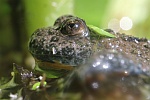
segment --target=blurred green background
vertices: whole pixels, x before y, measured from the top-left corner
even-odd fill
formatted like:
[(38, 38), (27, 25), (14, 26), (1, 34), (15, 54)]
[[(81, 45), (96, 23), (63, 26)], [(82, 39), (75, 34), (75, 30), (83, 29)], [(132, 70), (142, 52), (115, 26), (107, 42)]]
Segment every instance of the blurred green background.
[(113, 29), (115, 32), (119, 32), (129, 34), (131, 34), (138, 37), (145, 37), (149, 39), (150, 39), (150, 6), (150, 1), (148, 0), (96, 0), (94, 1), (88, 0), (36, 0), (0, 0), (0, 76), (4, 73), (8, 73), (4, 75), (9, 75), (8, 71), (11, 71), (12, 67), (12, 63), (16, 63), (22, 66), (29, 67), (33, 67), (34, 65), (34, 61), (30, 54), (29, 54), (27, 45), (30, 36), (37, 28), (51, 26), (54, 22), (56, 18), (62, 15), (67, 14), (72, 14), (82, 18), (83, 19), (89, 24), (92, 24), (104, 29), (109, 28)]

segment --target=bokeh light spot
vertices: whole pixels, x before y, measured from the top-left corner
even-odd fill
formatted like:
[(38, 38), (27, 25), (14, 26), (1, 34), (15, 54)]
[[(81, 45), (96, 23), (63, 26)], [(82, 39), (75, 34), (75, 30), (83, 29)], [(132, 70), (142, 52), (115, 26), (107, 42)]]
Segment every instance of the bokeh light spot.
[(120, 21), (120, 25), (121, 29), (126, 30), (130, 30), (131, 29), (133, 25), (132, 20), (128, 17), (122, 17)]
[(108, 29), (111, 29), (115, 32), (119, 32), (120, 28), (119, 24), (119, 20), (114, 18), (115, 19), (111, 19), (108, 24)]

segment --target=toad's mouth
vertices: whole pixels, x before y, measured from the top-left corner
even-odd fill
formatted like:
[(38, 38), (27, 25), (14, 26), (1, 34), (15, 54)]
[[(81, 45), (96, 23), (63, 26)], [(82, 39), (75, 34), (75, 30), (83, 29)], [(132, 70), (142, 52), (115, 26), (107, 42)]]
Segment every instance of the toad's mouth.
[(49, 69), (60, 70), (68, 70), (69, 71), (74, 69), (74, 66), (64, 64), (58, 61), (47, 62), (45, 61), (40, 61), (36, 59), (35, 58), (36, 62), (37, 64), (38, 62), (38, 66), (42, 69), (49, 70)]
[(56, 53), (46, 54), (32, 54), (35, 59), (35, 60), (37, 63), (41, 62), (39, 63), (43, 62), (46, 63), (47, 61), (47, 65), (51, 64), (56, 67), (59, 65), (60, 67), (62, 64), (62, 69), (63, 67), (67, 69), (69, 68), (63, 66), (72, 66), (74, 67), (81, 64), (84, 64), (86, 61), (91, 55), (92, 54), (91, 51), (87, 50), (80, 52), (75, 51), (77, 50), (73, 50), (74, 53), (69, 53), (69, 51), (65, 50), (62, 51), (60, 51)]

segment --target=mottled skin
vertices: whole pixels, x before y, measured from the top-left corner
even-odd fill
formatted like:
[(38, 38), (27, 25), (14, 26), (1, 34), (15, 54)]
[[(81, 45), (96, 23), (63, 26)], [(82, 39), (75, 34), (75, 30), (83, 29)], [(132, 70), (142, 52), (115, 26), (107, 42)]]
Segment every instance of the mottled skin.
[(44, 61), (52, 62), (55, 61), (60, 61), (61, 63), (68, 64), (72, 65), (80, 63), (80, 60), (82, 60), (82, 58), (86, 58), (90, 55), (91, 51), (91, 45), (89, 40), (87, 39), (89, 38), (81, 38), (66, 36), (61, 33), (53, 28), (41, 28), (43, 29), (39, 29), (32, 35), (32, 39), (30, 41), (29, 47), (31, 52), (35, 58)]
[[(64, 22), (59, 23), (59, 19), (55, 21), (55, 26), (46, 28), (42, 28), (37, 30), (32, 34), (29, 44), (29, 49), (32, 55), (33, 55), (37, 62), (47, 62), (53, 64), (57, 63), (56, 67), (54, 69), (57, 67), (57, 69), (69, 69), (69, 67), (60, 67), (61, 64), (76, 66), (80, 64), (85, 63), (86, 59), (91, 55), (92, 51), (92, 49), (89, 35), (89, 31), (85, 24), (83, 20), (76, 17), (74, 17), (72, 18), (68, 20), (67, 21), (67, 17)], [(50, 68), (54, 67), (52, 66), (48, 67)]]
[(87, 59), (94, 53), (101, 50), (106, 49), (115, 49), (128, 55), (135, 61), (139, 62), (142, 64), (143, 70), (149, 70), (150, 64), (150, 43), (147, 39), (139, 38), (123, 34), (118, 33), (114, 33), (114, 32), (110, 30), (105, 30), (115, 35), (116, 37), (117, 38), (102, 37), (95, 33), (90, 30), (89, 29), (86, 25), (85, 21), (77, 17), (70, 15), (66, 15), (59, 17), (55, 22), (53, 27), (42, 28), (35, 31), (31, 37), (29, 44), (29, 49), (31, 53), (35, 58), (37, 61), (42, 62), (56, 63), (56, 62), (60, 64), (53, 69), (57, 68), (58, 69), (69, 69), (69, 67), (63, 68), (65, 67), (59, 67), (61, 64), (75, 66), (82, 64), (84, 64)]
[[(150, 70), (150, 40), (148, 40), (145, 38), (139, 38), (132, 36), (127, 35), (118, 33), (111, 33), (113, 34), (117, 37), (115, 38), (103, 38), (99, 40), (99, 44), (102, 44), (102, 48), (103, 47), (107, 49), (114, 49), (118, 51), (122, 52), (129, 56), (130, 56), (131, 59), (142, 64), (143, 70)], [(107, 31), (109, 31), (108, 29)]]
[[(142, 76), (148, 78), (149, 74), (150, 60), (150, 43), (147, 39), (139, 38), (123, 34), (118, 33), (114, 33), (114, 32), (110, 30), (105, 30), (117, 36), (115, 37), (117, 38), (102, 37), (97, 34), (93, 32), (87, 27), (85, 22), (80, 18), (69, 15), (65, 15), (58, 18), (55, 22), (53, 27), (42, 28), (35, 31), (31, 37), (29, 44), (29, 49), (31, 53), (34, 57), (38, 63), (49, 63), (48, 66), (44, 66), (44, 68), (50, 69), (54, 69), (61, 70), (59, 69), (69, 70), (75, 67), (76, 68), (66, 79), (64, 87), (64, 93), (70, 92), (77, 93), (82, 93), (81, 100), (88, 100), (89, 98), (93, 100), (144, 100), (147, 98), (140, 89), (142, 86), (142, 88), (146, 85), (145, 80)], [(150, 90), (148, 90), (148, 95)], [(43, 68), (43, 66), (39, 67)]]

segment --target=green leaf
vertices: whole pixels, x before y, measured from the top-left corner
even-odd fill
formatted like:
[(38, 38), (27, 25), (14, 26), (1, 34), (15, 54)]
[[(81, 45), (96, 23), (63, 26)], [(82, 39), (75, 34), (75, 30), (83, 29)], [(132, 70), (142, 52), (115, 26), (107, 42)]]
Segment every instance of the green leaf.
[[(39, 88), (41, 84), (41, 82), (37, 82), (31, 87), (33, 88), (30, 90), (34, 90), (39, 89)], [(47, 82), (45, 80), (43, 85), (46, 86)]]
[(105, 31), (104, 30), (92, 25), (87, 25), (91, 31), (92, 31), (100, 35), (101, 36), (112, 37), (112, 38), (116, 36), (112, 34)]
[(14, 81), (15, 77), (15, 73), (13, 72), (11, 72), (12, 78), (10, 81), (0, 86), (0, 89), (5, 89), (14, 87), (18, 85), (18, 83), (17, 85)]
[[(4, 78), (0, 80), (0, 83), (3, 83), (1, 84), (0, 85), (0, 100), (3, 98), (3, 99), (10, 100), (10, 94), (12, 94), (16, 95), (17, 93), (17, 98), (21, 98), (22, 96), (21, 97), (22, 92), (21, 94), (22, 90), (22, 89), (17, 90), (19, 87), (20, 89), (19, 84), (18, 85), (15, 81), (16, 76), (16, 72), (14, 64), (13, 65), (13, 71), (11, 73), (12, 78), (8, 81), (5, 80), (8, 80), (7, 77), (4, 77)], [(6, 97), (7, 96), (9, 97)]]

